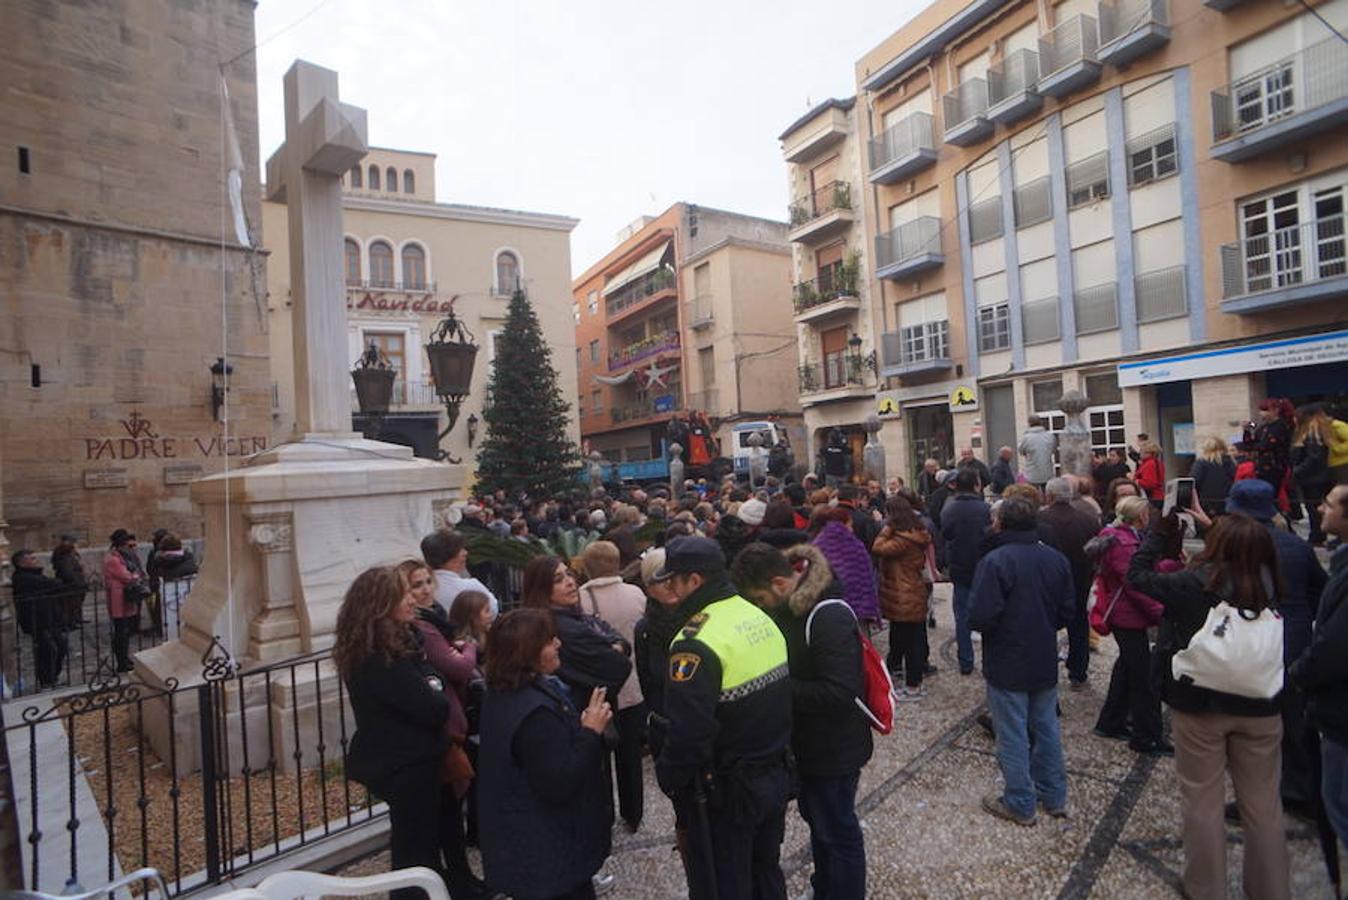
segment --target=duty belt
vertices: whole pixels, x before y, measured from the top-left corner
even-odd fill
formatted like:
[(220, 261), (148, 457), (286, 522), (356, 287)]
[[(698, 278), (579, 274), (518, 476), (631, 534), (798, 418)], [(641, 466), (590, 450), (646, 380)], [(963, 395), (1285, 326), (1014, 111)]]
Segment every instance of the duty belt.
[(719, 702), (725, 703), (739, 700), (788, 677), (789, 671), (787, 665), (781, 665), (765, 673), (727, 690), (723, 690), (719, 696)]

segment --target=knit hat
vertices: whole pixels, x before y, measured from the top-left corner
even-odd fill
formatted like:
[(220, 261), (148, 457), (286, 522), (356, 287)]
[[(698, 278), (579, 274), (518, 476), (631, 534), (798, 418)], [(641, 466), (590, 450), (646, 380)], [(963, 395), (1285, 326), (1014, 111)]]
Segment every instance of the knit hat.
[(1226, 503), (1226, 510), (1230, 513), (1243, 513), (1259, 521), (1266, 522), (1273, 520), (1277, 513), (1274, 489), (1268, 482), (1255, 478), (1237, 482), (1232, 487)]
[(751, 498), (740, 505), (737, 516), (749, 526), (757, 526), (761, 524), (767, 508), (766, 503), (756, 498)]

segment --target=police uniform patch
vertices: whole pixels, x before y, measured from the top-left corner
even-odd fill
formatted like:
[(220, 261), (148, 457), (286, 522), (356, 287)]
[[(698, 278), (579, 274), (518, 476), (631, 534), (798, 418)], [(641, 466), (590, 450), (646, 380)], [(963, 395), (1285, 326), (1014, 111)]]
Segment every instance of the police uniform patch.
[(700, 656), (694, 653), (682, 652), (670, 655), (670, 680), (677, 682), (685, 682), (691, 680), (696, 673), (701, 661)]
[(690, 618), (683, 628), (681, 634), (682, 638), (687, 639), (695, 638), (709, 619), (708, 613), (700, 612)]

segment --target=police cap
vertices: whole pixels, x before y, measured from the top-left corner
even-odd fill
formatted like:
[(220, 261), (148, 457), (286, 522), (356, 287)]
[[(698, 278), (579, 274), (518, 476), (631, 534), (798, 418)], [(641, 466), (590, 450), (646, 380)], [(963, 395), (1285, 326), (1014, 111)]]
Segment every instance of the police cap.
[(655, 575), (655, 580), (664, 580), (678, 574), (698, 573), (705, 577), (725, 572), (725, 558), (720, 546), (716, 541), (700, 536), (680, 536), (668, 542), (665, 547), (665, 560), (663, 565)]

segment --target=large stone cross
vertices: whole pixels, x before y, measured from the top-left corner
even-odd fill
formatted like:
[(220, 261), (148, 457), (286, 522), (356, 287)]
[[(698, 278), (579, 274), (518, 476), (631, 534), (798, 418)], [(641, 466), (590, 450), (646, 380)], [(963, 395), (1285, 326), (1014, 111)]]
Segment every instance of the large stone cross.
[(287, 204), (291, 277), (293, 340), (297, 427), (300, 434), (351, 434), (351, 417), (346, 308), (344, 293), (344, 243), (341, 177), (368, 153), (366, 111), (338, 101), (338, 73), (303, 61), (296, 61), (284, 77), (286, 141), (266, 163), (267, 199)]

